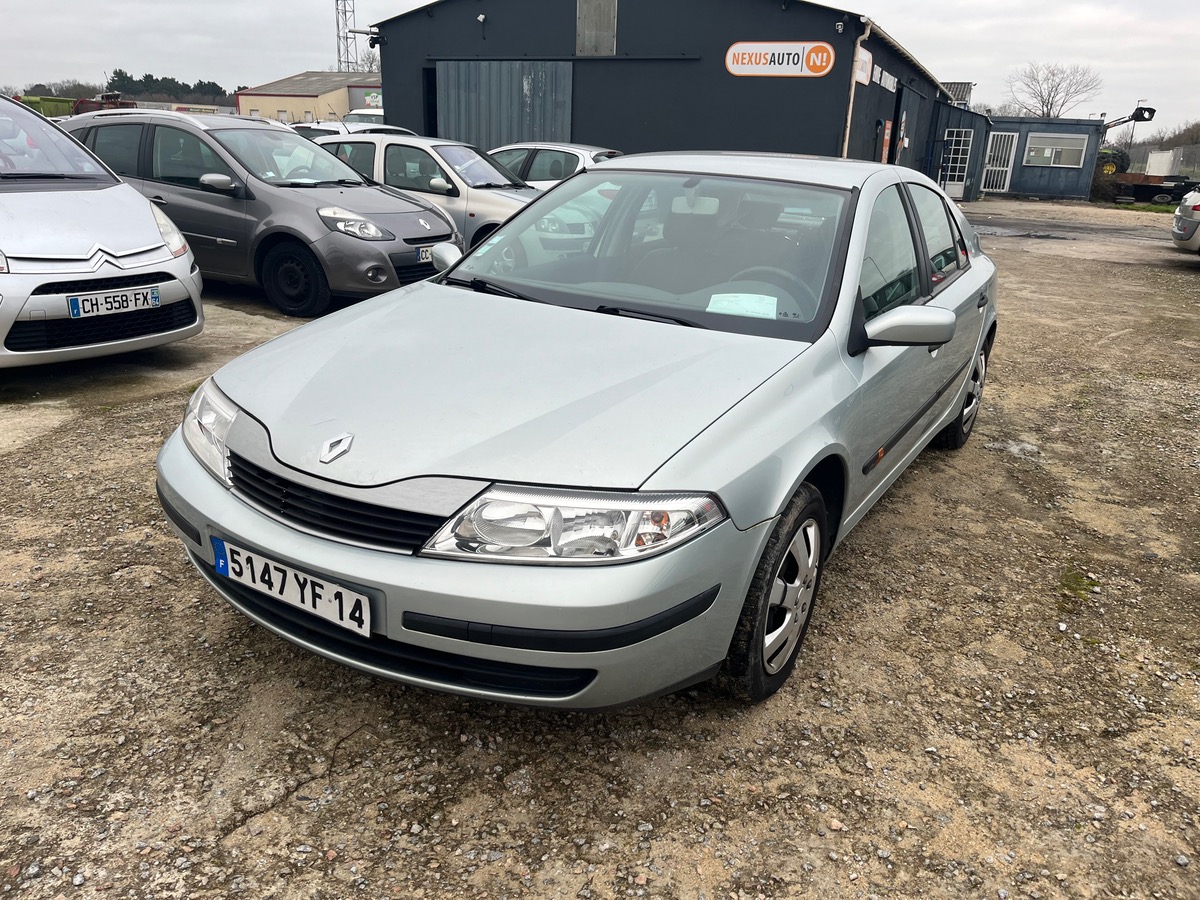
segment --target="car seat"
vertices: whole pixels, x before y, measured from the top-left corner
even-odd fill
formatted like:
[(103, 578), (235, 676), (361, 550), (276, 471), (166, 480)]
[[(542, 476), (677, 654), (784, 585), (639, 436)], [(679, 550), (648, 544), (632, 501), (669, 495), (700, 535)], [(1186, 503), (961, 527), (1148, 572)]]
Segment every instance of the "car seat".
[(556, 158), (550, 162), (549, 172), (550, 178), (556, 180), (561, 180), (564, 176), (564, 166), (562, 160)]

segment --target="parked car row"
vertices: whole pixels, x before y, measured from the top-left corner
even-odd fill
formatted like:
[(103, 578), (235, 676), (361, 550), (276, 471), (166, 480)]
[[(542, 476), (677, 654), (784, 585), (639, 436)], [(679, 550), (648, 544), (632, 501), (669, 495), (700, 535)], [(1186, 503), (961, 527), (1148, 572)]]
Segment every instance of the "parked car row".
[(314, 317), (327, 309), (333, 294), (355, 297), (372, 296), (433, 273), (429, 250), (440, 241), (462, 242), (452, 220), (430, 202), (363, 179), (358, 172), (287, 126), (258, 118), (133, 109), (101, 111), (74, 117), (63, 126), (171, 218), (183, 232), (204, 275), (226, 281), (261, 285), (273, 303), (286, 314)]

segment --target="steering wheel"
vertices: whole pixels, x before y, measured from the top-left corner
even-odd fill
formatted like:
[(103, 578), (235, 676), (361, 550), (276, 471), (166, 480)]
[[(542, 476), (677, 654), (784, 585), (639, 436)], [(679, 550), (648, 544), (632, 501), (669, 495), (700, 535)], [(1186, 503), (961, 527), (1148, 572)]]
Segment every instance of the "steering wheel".
[(311, 175), (311, 168), (307, 166), (298, 166), (287, 173), (284, 177), (285, 179), (289, 180), (295, 177), (301, 177)]
[(809, 309), (815, 311), (819, 304), (819, 299), (808, 284), (794, 274), (784, 269), (772, 266), (752, 266), (732, 275), (731, 281), (746, 280), (759, 280), (776, 285), (788, 291), (798, 300), (809, 304)]

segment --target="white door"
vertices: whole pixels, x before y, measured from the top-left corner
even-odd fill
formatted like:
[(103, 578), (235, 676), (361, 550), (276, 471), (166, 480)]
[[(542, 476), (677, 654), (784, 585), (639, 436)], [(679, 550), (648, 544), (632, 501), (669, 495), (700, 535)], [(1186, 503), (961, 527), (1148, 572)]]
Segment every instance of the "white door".
[(967, 179), (973, 134), (972, 129), (947, 129), (945, 133), (945, 145), (942, 169), (942, 184), (947, 194), (954, 199), (962, 199)]
[(994, 132), (990, 135), (987, 149), (982, 189), (986, 192), (1007, 193), (1009, 189), (1016, 149), (1018, 133)]

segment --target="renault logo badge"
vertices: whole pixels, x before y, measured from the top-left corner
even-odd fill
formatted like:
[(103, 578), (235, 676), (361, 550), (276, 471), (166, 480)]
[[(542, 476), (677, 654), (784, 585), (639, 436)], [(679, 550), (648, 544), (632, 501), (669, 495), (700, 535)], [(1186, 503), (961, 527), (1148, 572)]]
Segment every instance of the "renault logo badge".
[(426, 221), (423, 218), (419, 218), (418, 221), (426, 230), (431, 230), (431, 225)]
[(354, 435), (346, 433), (325, 442), (322, 446), (319, 462), (323, 464), (329, 464), (347, 453), (351, 447)]

